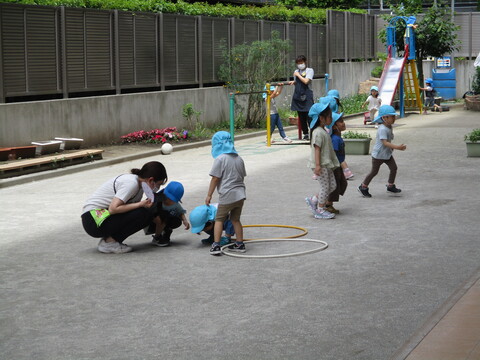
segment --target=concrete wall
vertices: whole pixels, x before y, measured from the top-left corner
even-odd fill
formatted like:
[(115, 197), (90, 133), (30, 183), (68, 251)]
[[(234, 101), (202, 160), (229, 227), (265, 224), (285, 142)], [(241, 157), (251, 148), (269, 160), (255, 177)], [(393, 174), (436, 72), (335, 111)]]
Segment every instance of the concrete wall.
[[(188, 103), (192, 103), (195, 109), (203, 112), (199, 119), (207, 125), (229, 120), (229, 103), (227, 90), (222, 87), (191, 89), (133, 94), (19, 103), (0, 104), (0, 147), (29, 145), (31, 141), (40, 141), (52, 139), (56, 137), (79, 137), (85, 139), (85, 145), (104, 144), (119, 140), (120, 136), (134, 131), (175, 126), (180, 129), (187, 126), (182, 114), (182, 107)], [(359, 83), (369, 79), (371, 71), (379, 63), (373, 62), (355, 62), (351, 63), (330, 63), (329, 68), (330, 79), (328, 88), (340, 90), (341, 96), (349, 96), (358, 92)], [(456, 62), (457, 76), (457, 98), (461, 98), (466, 91), (470, 90), (474, 73), (473, 60)], [(278, 107), (289, 108), (293, 86), (286, 86), (277, 102)], [(325, 95), (325, 80), (317, 79), (312, 82), (315, 99)], [(433, 61), (424, 61), (425, 74), (431, 74)]]
[(32, 141), (39, 141), (52, 139), (56, 137), (77, 137), (85, 139), (85, 145), (104, 144), (119, 140), (120, 136), (135, 131), (176, 126), (181, 129), (187, 125), (182, 115), (182, 107), (188, 103), (192, 103), (195, 109), (203, 112), (199, 119), (210, 124), (228, 120), (229, 112), (228, 92), (222, 87), (181, 90), (109, 96), (4, 104), (0, 104), (0, 147), (27, 145)]

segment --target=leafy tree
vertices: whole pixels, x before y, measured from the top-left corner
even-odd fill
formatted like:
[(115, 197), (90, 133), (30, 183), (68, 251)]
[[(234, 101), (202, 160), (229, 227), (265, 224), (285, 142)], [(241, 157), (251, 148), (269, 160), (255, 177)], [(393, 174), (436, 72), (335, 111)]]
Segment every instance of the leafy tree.
[[(415, 33), (416, 38), (415, 47), (415, 51), (417, 66), (419, 80), (423, 83), (423, 60), (430, 56), (435, 57), (440, 57), (458, 50), (459, 43), (456, 32), (459, 28), (455, 25), (451, 16), (451, 9), (444, 3), (440, 0), (434, 5), (427, 10), (425, 14), (418, 16), (422, 11), (422, 0), (405, 0), (402, 5), (392, 8), (393, 15), (383, 16), (387, 22), (395, 16), (416, 16), (417, 19)], [(404, 43), (405, 23), (399, 20), (396, 24), (396, 31), (397, 51), (404, 48)], [(381, 40), (386, 44), (386, 29), (383, 29), (379, 35)]]
[[(270, 40), (256, 41), (249, 44), (243, 44), (233, 47), (229, 50), (224, 45), (223, 56), (224, 63), (219, 67), (219, 79), (225, 82), (227, 87), (231, 90), (237, 92), (255, 92), (262, 91), (266, 83), (289, 76), (287, 71), (292, 67), (287, 65), (287, 57), (291, 47), (289, 40), (281, 40), (278, 32), (273, 31)], [(263, 102), (262, 94), (249, 94), (248, 97), (245, 127), (257, 127), (265, 117), (265, 107)]]
[(359, 6), (364, 0), (299, 0), (277, 0), (276, 3), (281, 4), (287, 6), (303, 6), (309, 8), (325, 8), (346, 9), (355, 8)]

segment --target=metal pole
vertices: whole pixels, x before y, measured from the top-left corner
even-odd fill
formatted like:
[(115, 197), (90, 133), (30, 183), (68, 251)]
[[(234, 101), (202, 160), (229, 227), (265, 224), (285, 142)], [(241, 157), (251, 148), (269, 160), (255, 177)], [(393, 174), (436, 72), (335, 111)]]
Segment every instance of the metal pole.
[(328, 93), (329, 89), (329, 75), (327, 72), (325, 75), (325, 96)]
[(400, 75), (399, 90), (399, 100), (400, 114), (400, 118), (403, 118), (405, 114), (404, 103), (404, 74), (402, 73), (401, 77)]
[(230, 101), (230, 132), (232, 140), (233, 143), (234, 141), (234, 101), (235, 95), (232, 91), (229, 95)]
[(270, 105), (271, 97), (270, 84), (268, 83), (264, 86), (266, 86), (266, 91), (267, 95), (266, 102), (267, 122), (266, 121), (267, 131), (267, 147), (271, 147), (271, 117), (270, 113), (271, 103)]

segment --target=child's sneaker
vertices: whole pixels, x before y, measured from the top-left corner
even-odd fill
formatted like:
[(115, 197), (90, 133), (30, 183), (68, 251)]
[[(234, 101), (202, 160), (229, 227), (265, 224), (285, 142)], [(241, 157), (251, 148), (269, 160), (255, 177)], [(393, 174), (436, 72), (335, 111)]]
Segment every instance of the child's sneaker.
[(330, 212), (325, 209), (318, 209), (314, 215), (314, 217), (317, 219), (331, 219), (335, 218), (335, 214), (334, 214)]
[(337, 209), (333, 207), (335, 206), (331, 205), (327, 205), (324, 209), (331, 213), (335, 214), (339, 214), (341, 212)]
[(222, 236), (220, 242), (219, 241), (220, 246), (224, 246), (229, 244), (231, 241), (229, 240), (231, 239), (225, 236)]
[(155, 236), (157, 235), (153, 235), (152, 238), (152, 244), (156, 246), (163, 247), (169, 246), (170, 244), (170, 240), (169, 238), (165, 239), (162, 235)]
[(343, 170), (345, 178), (348, 180), (349, 180), (353, 179), (354, 175), (350, 169), (348, 168), (347, 168)]
[(292, 140), (286, 136), (283, 138), (284, 143), (285, 142), (288, 143), (292, 143)]
[(369, 192), (369, 188), (367, 187), (363, 187), (361, 184), (358, 188), (358, 190), (363, 196), (364, 197), (370, 198), (372, 197), (370, 193)]
[(122, 253), (127, 253), (132, 251), (133, 249), (127, 245), (122, 243), (116, 242), (107, 242), (102, 238), (99, 243), (97, 248), (99, 252), (106, 253), (113, 253), (117, 254)]
[(393, 193), (400, 193), (401, 191), (402, 190), (398, 188), (394, 185), (387, 185), (387, 191)]
[(317, 206), (318, 200), (317, 201), (316, 197), (306, 197), (305, 200), (306, 203), (310, 208), (313, 214), (315, 214), (317, 210)]
[(246, 249), (244, 243), (239, 243), (235, 242), (235, 243), (228, 247), (229, 251), (235, 252), (239, 252), (242, 253), (246, 252)]
[(221, 255), (221, 248), (219, 244), (217, 244), (213, 243), (210, 250), (210, 255)]

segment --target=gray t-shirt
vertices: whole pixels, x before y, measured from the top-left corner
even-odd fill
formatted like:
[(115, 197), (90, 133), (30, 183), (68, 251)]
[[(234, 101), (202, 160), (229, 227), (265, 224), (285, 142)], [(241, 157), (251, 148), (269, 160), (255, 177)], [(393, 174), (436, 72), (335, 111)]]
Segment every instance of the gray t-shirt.
[[(314, 75), (314, 70), (311, 68), (307, 68), (303, 70), (296, 69), (296, 73), (297, 71), (305, 78), (311, 79), (307, 86), (311, 91), (312, 87), (312, 82)], [(295, 76), (295, 81), (301, 81), (299, 80), (298, 80)]]
[(271, 115), (276, 114), (278, 113), (277, 106), (276, 108), (276, 103), (274, 98), (271, 98), (270, 105), (270, 113)]
[(85, 203), (83, 209), (83, 213), (95, 209), (108, 209), (114, 197), (115, 197), (121, 200), (125, 203), (134, 203), (138, 202), (142, 199), (143, 193), (142, 187), (139, 184), (137, 175), (131, 174), (124, 174), (109, 180), (100, 186), (90, 197)]
[(386, 140), (391, 143), (394, 138), (393, 130), (383, 124), (380, 124), (377, 131), (376, 140), (372, 152), (372, 157), (376, 159), (387, 160), (392, 156), (393, 151), (394, 150), (390, 148), (383, 145), (382, 140)]
[(165, 205), (164, 201), (168, 198), (167, 197), (162, 190), (160, 193), (160, 199), (162, 203), (162, 209), (166, 211), (172, 216), (177, 217), (181, 217), (184, 213), (185, 215), (186, 211), (180, 204), (176, 202), (171, 205)]
[(219, 196), (219, 204), (229, 204), (246, 198), (246, 190), (244, 182), (244, 177), (246, 176), (246, 172), (243, 160), (238, 154), (222, 154), (215, 159), (209, 175), (221, 178), (217, 188)]
[(311, 146), (310, 157), (308, 163), (308, 167), (312, 169), (316, 168), (315, 151), (315, 145), (320, 148), (320, 168), (334, 169), (340, 166), (339, 162), (333, 147), (330, 135), (320, 126), (319, 126), (314, 129), (312, 133)]

